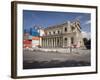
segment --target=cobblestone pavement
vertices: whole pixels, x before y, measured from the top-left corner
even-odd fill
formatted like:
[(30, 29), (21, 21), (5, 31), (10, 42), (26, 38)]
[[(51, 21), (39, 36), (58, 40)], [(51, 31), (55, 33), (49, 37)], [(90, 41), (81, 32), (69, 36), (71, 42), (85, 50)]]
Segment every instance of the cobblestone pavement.
[(80, 50), (75, 49), (77, 50), (74, 50), (70, 53), (65, 52), (66, 50), (62, 50), (62, 49), (60, 50), (64, 51), (64, 54), (63, 52), (61, 53), (62, 52), (52, 51), (47, 51), (33, 50), (34, 49), (28, 50), (24, 49), (23, 54), (23, 69), (28, 69), (41, 68), (45, 68), (60, 67), (68, 67), (83, 66), (89, 66), (91, 65), (90, 58), (91, 60), (90, 55), (90, 50), (86, 50), (84, 49), (85, 50), (78, 49)]
[(77, 50), (73, 52), (69, 53), (64, 53), (49, 51), (48, 52), (42, 51), (38, 51), (26, 50), (22, 51), (25, 53), (23, 53), (23, 57), (24, 61), (26, 61), (31, 62), (35, 60), (36, 61), (44, 61), (57, 60), (63, 61), (68, 60), (82, 61), (90, 62), (90, 50), (84, 50), (86, 49), (82, 50)]

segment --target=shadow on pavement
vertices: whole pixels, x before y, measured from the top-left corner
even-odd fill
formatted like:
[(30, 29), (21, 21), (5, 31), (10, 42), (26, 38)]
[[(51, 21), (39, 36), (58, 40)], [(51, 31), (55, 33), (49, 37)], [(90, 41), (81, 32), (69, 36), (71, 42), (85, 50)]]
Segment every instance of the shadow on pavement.
[(24, 61), (23, 64), (23, 69), (34, 69), (45, 68), (49, 68), (62, 67), (73, 67), (86, 66), (90, 66), (91, 65), (90, 62), (80, 61), (69, 60), (65, 61), (56, 60), (52, 60), (50, 61), (36, 61), (30, 62)]

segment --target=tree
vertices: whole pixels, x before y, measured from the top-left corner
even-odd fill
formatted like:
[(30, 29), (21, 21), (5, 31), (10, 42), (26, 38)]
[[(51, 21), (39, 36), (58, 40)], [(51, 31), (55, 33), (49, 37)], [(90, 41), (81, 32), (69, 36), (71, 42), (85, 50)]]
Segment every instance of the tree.
[(87, 49), (91, 49), (91, 39), (88, 40), (87, 38), (83, 38), (84, 43)]

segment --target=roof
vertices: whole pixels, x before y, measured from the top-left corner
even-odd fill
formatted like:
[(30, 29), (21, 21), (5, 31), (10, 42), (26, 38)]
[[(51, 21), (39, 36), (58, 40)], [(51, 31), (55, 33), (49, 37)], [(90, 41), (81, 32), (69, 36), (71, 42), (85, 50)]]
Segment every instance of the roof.
[[(44, 30), (56, 28), (62, 27), (64, 25), (68, 24), (68, 22), (68, 21), (61, 24), (50, 26), (46, 28), (44, 28)], [(79, 26), (80, 29), (81, 27), (80, 26), (80, 22), (81, 21), (77, 20), (72, 22), (71, 21), (69, 22), (73, 24), (73, 22), (76, 26), (76, 22)]]
[(44, 30), (55, 28), (62, 27), (62, 25), (64, 25), (68, 23), (66, 22), (61, 24), (60, 24), (47, 27), (48, 28), (44, 28)]

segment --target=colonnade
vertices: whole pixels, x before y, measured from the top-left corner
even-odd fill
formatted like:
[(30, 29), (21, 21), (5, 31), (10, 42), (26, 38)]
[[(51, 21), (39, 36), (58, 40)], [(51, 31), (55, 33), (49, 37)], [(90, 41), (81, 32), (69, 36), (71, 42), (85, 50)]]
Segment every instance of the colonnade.
[(42, 40), (42, 47), (46, 48), (50, 48), (63, 47), (63, 38), (61, 37), (43, 37)]

